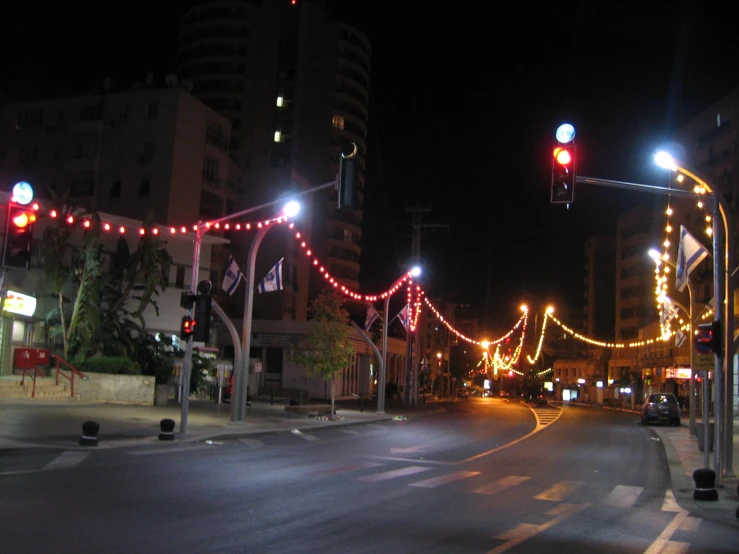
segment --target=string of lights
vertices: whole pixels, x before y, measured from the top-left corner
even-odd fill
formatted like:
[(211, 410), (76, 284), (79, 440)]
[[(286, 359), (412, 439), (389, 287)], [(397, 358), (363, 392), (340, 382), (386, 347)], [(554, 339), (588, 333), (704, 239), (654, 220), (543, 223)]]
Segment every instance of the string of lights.
[(553, 314), (549, 316), (558, 326), (578, 340), (597, 346), (609, 348), (616, 348), (639, 347), (667, 340), (662, 336), (626, 343), (607, 342), (596, 340), (580, 334), (575, 331), (556, 318)]

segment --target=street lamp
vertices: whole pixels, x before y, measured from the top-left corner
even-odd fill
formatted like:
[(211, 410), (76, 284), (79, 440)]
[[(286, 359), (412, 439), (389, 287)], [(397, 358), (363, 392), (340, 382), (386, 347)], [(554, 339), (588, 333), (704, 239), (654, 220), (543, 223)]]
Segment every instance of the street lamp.
[[(257, 252), (262, 241), (266, 235), (274, 226), (268, 225), (259, 230), (254, 237), (250, 246), (244, 275), (246, 283), (243, 318), (242, 339), (242, 370), (236, 373), (231, 402), (231, 421), (233, 422), (245, 420), (248, 395), (249, 367), (249, 360), (252, 323), (253, 299), (255, 284), (255, 264)], [(283, 214), (289, 217), (296, 215), (300, 209), (300, 204), (295, 201), (289, 201), (283, 209)]]
[[(726, 278), (726, 271), (733, 271), (734, 251), (734, 227), (730, 209), (723, 195), (692, 171), (682, 166), (668, 152), (660, 151), (654, 154), (655, 161), (659, 166), (688, 177), (697, 183), (699, 192), (705, 192), (713, 196), (713, 222), (714, 320), (723, 323), (722, 352), (715, 354), (714, 374), (715, 402), (714, 418), (716, 422), (714, 437), (714, 469), (719, 486), (723, 486), (724, 469), (726, 476), (733, 476), (733, 423), (731, 386), (733, 386), (733, 357), (735, 349), (734, 340), (734, 290), (732, 278)], [(723, 257), (721, 249), (722, 241), (724, 248)], [(723, 228), (719, 222), (719, 215), (723, 224)], [(731, 426), (727, 433), (727, 425)]]
[(396, 288), (404, 281), (410, 277), (416, 277), (420, 275), (421, 271), (420, 267), (414, 267), (407, 273), (402, 276), (393, 283), (389, 289), (384, 299), (383, 320), (382, 345), (382, 362), (378, 376), (377, 407), (377, 413), (384, 413), (385, 394), (387, 365), (387, 336), (389, 321), (389, 301)]
[[(695, 296), (693, 287), (689, 276), (687, 282), (689, 297), (689, 308), (687, 311), (690, 324), (691, 333), (689, 355), (689, 362), (691, 369), (691, 374), (689, 388), (689, 430), (691, 434), (696, 435), (695, 381), (695, 369), (694, 365), (695, 361), (694, 352), (695, 351), (692, 337), (695, 327), (694, 317), (696, 313)], [(648, 250), (648, 256), (654, 260), (657, 265), (664, 263), (677, 271), (677, 266), (672, 262), (666, 259), (655, 249)], [(705, 378), (703, 396), (707, 398), (707, 380)], [(703, 417), (704, 423), (708, 422), (707, 415), (704, 411)], [(675, 302), (676, 305), (686, 311), (683, 306)], [(706, 455), (709, 450), (705, 449)]]

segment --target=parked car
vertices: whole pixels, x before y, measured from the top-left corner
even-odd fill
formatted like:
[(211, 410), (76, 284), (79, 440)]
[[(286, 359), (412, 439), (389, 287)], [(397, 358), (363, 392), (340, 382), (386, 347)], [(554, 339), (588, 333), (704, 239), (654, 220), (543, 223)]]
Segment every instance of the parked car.
[(657, 422), (668, 423), (674, 425), (680, 425), (681, 409), (677, 399), (675, 395), (670, 393), (654, 393), (649, 396), (642, 407), (641, 422), (644, 425), (648, 425), (653, 422)]
[(460, 397), (467, 398), (469, 394), (468, 390), (466, 389), (458, 389), (457, 392), (457, 396)]

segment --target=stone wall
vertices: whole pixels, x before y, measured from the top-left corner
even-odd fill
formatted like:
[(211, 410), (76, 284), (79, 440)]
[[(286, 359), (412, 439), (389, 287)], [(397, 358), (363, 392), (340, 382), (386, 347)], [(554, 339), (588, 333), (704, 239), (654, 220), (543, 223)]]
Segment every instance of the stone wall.
[(155, 388), (155, 377), (139, 375), (115, 375), (89, 372), (85, 372), (85, 381), (75, 376), (75, 395), (80, 395), (79, 400), (85, 402), (104, 402), (149, 405), (154, 404)]

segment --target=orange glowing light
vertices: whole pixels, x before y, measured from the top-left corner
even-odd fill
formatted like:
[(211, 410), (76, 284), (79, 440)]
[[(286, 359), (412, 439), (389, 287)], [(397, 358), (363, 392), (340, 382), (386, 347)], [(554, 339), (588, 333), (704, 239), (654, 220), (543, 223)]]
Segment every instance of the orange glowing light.
[(568, 149), (561, 147), (556, 147), (553, 152), (554, 157), (559, 164), (564, 165), (571, 163), (572, 159), (571, 153)]

